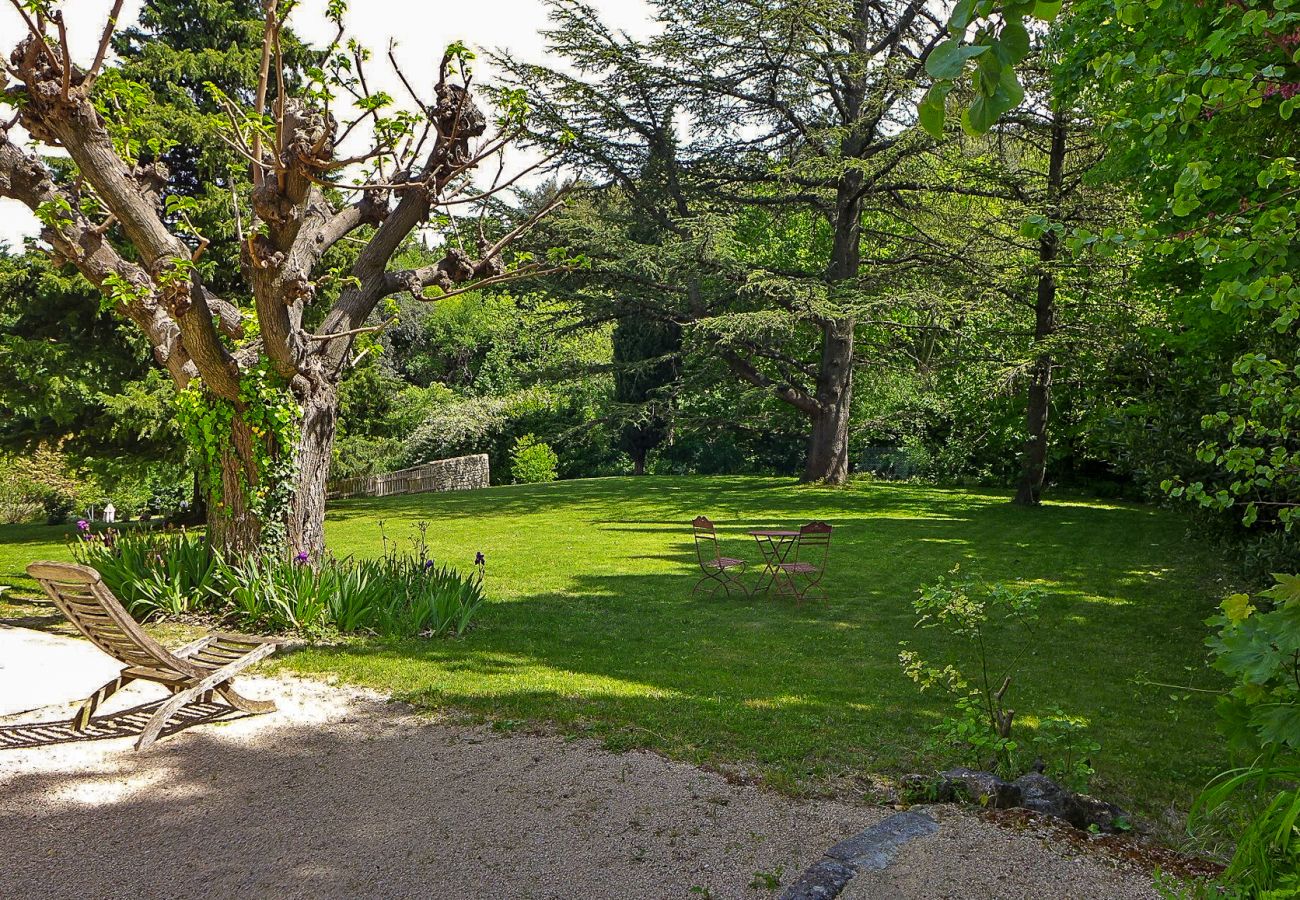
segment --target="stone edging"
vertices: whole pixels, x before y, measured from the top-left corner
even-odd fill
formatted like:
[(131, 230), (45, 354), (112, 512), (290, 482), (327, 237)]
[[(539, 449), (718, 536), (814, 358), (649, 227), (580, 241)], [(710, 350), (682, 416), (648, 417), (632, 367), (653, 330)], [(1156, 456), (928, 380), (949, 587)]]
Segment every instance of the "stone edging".
[(780, 900), (828, 900), (837, 896), (851, 879), (861, 870), (880, 871), (887, 867), (902, 846), (917, 838), (937, 832), (940, 826), (934, 819), (917, 811), (906, 811), (890, 816), (874, 826), (853, 837), (843, 840), (826, 851), (822, 858), (806, 869), (797, 881), (781, 895)]

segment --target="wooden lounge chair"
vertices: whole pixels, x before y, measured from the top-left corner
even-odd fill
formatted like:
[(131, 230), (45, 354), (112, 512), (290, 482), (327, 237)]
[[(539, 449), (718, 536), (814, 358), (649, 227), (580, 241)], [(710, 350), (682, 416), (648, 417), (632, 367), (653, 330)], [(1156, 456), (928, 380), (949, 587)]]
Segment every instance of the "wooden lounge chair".
[(721, 587), (729, 597), (733, 587), (739, 589), (742, 594), (749, 595), (739, 576), (743, 575), (747, 563), (743, 560), (721, 556), (715, 526), (707, 517), (699, 516), (692, 523), (694, 538), (699, 565), (703, 574), (693, 588), (692, 593), (696, 593), (707, 582), (713, 582), (708, 593), (711, 597)]
[(31, 563), (26, 570), (79, 631), (97, 647), (127, 666), (117, 676), (82, 702), (70, 724), (78, 731), (86, 730), (98, 705), (133, 680), (155, 681), (171, 690), (173, 695), (159, 707), (139, 737), (134, 749), (140, 750), (155, 742), (167, 721), (185, 705), (198, 699), (209, 703), (214, 692), (236, 709), (255, 715), (276, 710), (274, 702), (248, 699), (233, 689), (233, 676), (274, 652), (277, 640), (216, 632), (173, 651), (166, 650), (142, 629), (105, 585), (95, 569), (79, 565), (43, 561)]
[(792, 560), (782, 562), (776, 567), (781, 576), (777, 580), (778, 593), (793, 595), (797, 602), (802, 602), (815, 590), (824, 599), (828, 598), (825, 588), (821, 583), (827, 564), (832, 531), (832, 526), (824, 522), (815, 521), (801, 527), (795, 546)]

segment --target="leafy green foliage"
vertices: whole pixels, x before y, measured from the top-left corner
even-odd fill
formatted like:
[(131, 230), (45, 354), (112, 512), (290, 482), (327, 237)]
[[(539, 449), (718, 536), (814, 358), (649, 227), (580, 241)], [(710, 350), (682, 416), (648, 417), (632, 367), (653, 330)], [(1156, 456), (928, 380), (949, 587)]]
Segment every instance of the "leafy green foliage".
[[(1300, 790), (1292, 787), (1300, 778), (1300, 767), (1293, 759), (1282, 763), (1254, 765), (1221, 773), (1197, 799), (1190, 819), (1194, 823), (1227, 803), (1237, 795), (1263, 791), (1271, 793), (1237, 836), (1236, 845), (1231, 861), (1218, 882), (1231, 892), (1228, 896), (1275, 898), (1295, 896), (1300, 890)], [(1215, 892), (1206, 892), (1210, 896), (1223, 896), (1223, 887)]]
[(199, 378), (195, 380), (176, 396), (177, 419), (190, 447), (200, 463), (200, 474), (212, 505), (222, 505), (223, 461), (234, 441), (246, 441), (252, 448), (253, 473), (241, 470), (239, 475), (250, 510), (262, 524), (261, 543), (269, 551), (279, 546), (284, 535), (284, 518), (294, 490), (295, 453), (301, 409), (296, 398), (266, 361), (241, 376), (238, 405), (207, 392)]
[(1030, 747), (1049, 763), (1052, 773), (1082, 790), (1093, 773), (1089, 756), (1101, 747), (1086, 736), (1087, 719), (1067, 716), (1058, 709), (1040, 720), (1031, 745), (1013, 738), (1012, 725), (1016, 713), (1007, 704), (1007, 694), (1033, 636), (1044, 597), (1037, 587), (1012, 587), (1001, 583), (987, 584), (954, 568), (949, 575), (921, 588), (913, 606), (917, 616), (915, 627), (940, 630), (958, 639), (972, 658), (975, 674), (968, 677), (954, 660), (939, 664), (928, 661), (902, 641), (899, 658), (904, 674), (924, 691), (935, 687), (949, 695), (958, 715), (947, 717), (934, 729), (939, 746), (963, 762), (992, 769), (1011, 779), (1023, 773)]
[(1058, 708), (1050, 714), (1040, 718), (1033, 734), (1031, 744), (1035, 755), (1045, 763), (1045, 774), (1067, 787), (1078, 792), (1086, 792), (1095, 771), (1092, 765), (1092, 757), (1101, 750), (1101, 746), (1088, 732), (1089, 721), (1085, 718), (1066, 714)]
[(1209, 620), (1219, 631), (1207, 642), (1214, 654), (1213, 666), (1233, 679), (1233, 687), (1219, 703), (1224, 729), (1233, 747), (1257, 754), (1271, 748), (1300, 753), (1300, 577), (1277, 574), (1275, 584), (1252, 602), (1246, 594), (1235, 594), (1223, 601), (1221, 614)]
[(395, 545), (378, 558), (356, 560), (328, 558), (314, 565), (304, 559), (286, 560), (255, 556), (229, 561), (209, 547), (198, 532), (114, 531), (92, 532), (87, 527), (71, 546), (75, 559), (96, 569), (133, 616), (141, 620), (203, 612), (232, 618), (243, 627), (315, 634), (334, 631), (401, 637), (461, 635), (469, 628), (484, 602), (484, 564), (478, 563), (468, 578), (446, 564), (435, 565), (422, 535), (413, 551), (403, 553)]
[(990, 130), (1004, 114), (1020, 105), (1026, 95), (1015, 68), (1030, 52), (1030, 37), (1025, 22), (1027, 18), (1050, 20), (1056, 16), (1062, 5), (1061, 0), (1014, 0), (1000, 3), (995, 0), (959, 0), (952, 8), (947, 25), (947, 39), (936, 46), (926, 59), (924, 68), (934, 81), (919, 104), (919, 123), (935, 138), (943, 137), (946, 114), (945, 101), (958, 83), (967, 78), (971, 98), (964, 102), (961, 119), (964, 129), (971, 134), (982, 134)]
[(554, 481), (558, 476), (557, 470), (559, 459), (556, 453), (546, 442), (538, 440), (533, 434), (524, 434), (517, 439), (511, 453), (511, 474), (515, 484), (530, 484)]
[(161, 616), (176, 616), (206, 608), (230, 586), (218, 558), (209, 548), (200, 533), (183, 531), (158, 533), (140, 530), (91, 532), (87, 528), (72, 544), (74, 558), (80, 563), (97, 569), (106, 585), (123, 604), (132, 616), (142, 621)]

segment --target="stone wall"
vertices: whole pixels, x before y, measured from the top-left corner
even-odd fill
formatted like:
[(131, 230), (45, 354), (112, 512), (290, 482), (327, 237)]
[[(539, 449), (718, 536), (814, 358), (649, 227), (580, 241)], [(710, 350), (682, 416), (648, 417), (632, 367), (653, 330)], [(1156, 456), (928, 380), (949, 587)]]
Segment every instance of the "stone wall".
[(362, 476), (331, 482), (327, 489), (327, 498), (334, 499), (357, 497), (372, 497), (424, 492), (465, 490), (488, 487), (489, 483), (489, 463), (487, 454), (476, 454), (431, 462), (414, 467), (380, 475)]

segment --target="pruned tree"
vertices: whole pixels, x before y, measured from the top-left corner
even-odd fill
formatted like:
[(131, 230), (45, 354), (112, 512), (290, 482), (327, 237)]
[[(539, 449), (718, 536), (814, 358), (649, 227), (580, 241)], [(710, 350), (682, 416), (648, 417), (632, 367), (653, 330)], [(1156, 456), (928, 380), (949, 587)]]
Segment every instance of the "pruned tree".
[[(55, 265), (38, 247), (0, 260), (0, 354), (8, 362), (0, 371), (0, 447), (27, 454), (42, 444), (54, 445), (72, 456), (115, 471), (168, 468), (184, 477), (185, 444), (172, 414), (174, 383), (157, 367), (133, 323), (101, 308), (98, 291), (70, 265)], [(236, 239), (228, 173), (241, 165), (233, 147), (213, 137), (213, 128), (226, 120), (213, 94), (253, 97), (258, 79), (260, 48), (246, 38), (262, 32), (263, 18), (260, 0), (144, 0), (136, 24), (114, 34), (114, 75), (141, 86), (149, 104), (132, 104), (131, 139), (169, 169), (168, 195), (186, 206), (188, 220), (210, 241), (201, 261), (205, 283), (218, 294), (238, 295), (240, 242)], [(291, 84), (300, 81), (310, 53), (288, 31), (281, 37)], [(190, 489), (190, 514), (203, 518), (207, 506), (201, 489)], [(191, 471), (188, 484), (198, 487)]]
[[(213, 544), (233, 554), (268, 549), (313, 555), (322, 551), (325, 482), (338, 411), (337, 383), (354, 358), (357, 341), (385, 326), (373, 318), (386, 298), (404, 292), (428, 301), (558, 268), (527, 257), (507, 259), (511, 244), (563, 201), (558, 195), (508, 226), (494, 228), (483, 213), (523, 172), (505, 177), (504, 161), (486, 186), (474, 179), (475, 170), (520, 137), (525, 106), (520, 93), (502, 92), (494, 124), (475, 100), (466, 47), (454, 43), (442, 57), (432, 98), (422, 98), (398, 69), (411, 103), (402, 108), (367, 82), (368, 51), (345, 37), (343, 2), (328, 4), (337, 35), (298, 85), (287, 80), (282, 38), (290, 5), (266, 0), (259, 75), (253, 97), (213, 94), (229, 120), (220, 135), (248, 166), (229, 180), (240, 248), (239, 279), (251, 302), (217, 295), (204, 275), (207, 238), (188, 218), (186, 204), (173, 193), (158, 149), (132, 141), (132, 107), (147, 101), (147, 92), (111, 67), (107, 56), (123, 0), (114, 1), (92, 62), (81, 66), (67, 52), (70, 22), (53, 0), (12, 1), (28, 31), (2, 66), (0, 102), (11, 111), (0, 123), (0, 194), (28, 205), (42, 222), (41, 239), (55, 257), (72, 264), (103, 293), (103, 303), (138, 326), (180, 392), (177, 413), (203, 461), (209, 494), (209, 534)], [(397, 268), (394, 255), (419, 230), (434, 226), (447, 234), (441, 259), (417, 269)], [(64, 152), (67, 160), (45, 158), (20, 146), (18, 125), (38, 144)], [(356, 250), (345, 267), (329, 268), (327, 254), (345, 241)]]

